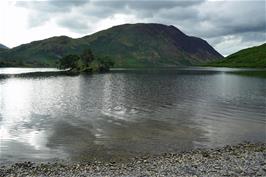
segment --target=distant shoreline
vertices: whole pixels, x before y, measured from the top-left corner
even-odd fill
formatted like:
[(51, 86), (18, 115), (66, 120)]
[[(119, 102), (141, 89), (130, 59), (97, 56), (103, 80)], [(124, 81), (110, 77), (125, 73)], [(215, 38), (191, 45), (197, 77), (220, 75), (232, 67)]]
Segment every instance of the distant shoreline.
[[(182, 67), (178, 68), (111, 68), (109, 71), (105, 72), (99, 72), (101, 73), (105, 73), (125, 71), (151, 71), (159, 69), (160, 70), (166, 70), (173, 71), (177, 70), (190, 71), (190, 68), (191, 69), (196, 72), (193, 74), (197, 74), (198, 71), (199, 73), (200, 74), (213, 74), (217, 73), (224, 72), (228, 74), (233, 74), (242, 76), (255, 77), (266, 78), (266, 71), (265, 69), (251, 68), (243, 68), (243, 70), (237, 70), (241, 68), (236, 68), (235, 70), (231, 71), (218, 71), (212, 70), (212, 67)], [(66, 76), (77, 76), (81, 74), (94, 74), (96, 73), (92, 73), (76, 72), (67, 70), (59, 71), (41, 71), (20, 73), (12, 74), (0, 74), (0, 79), (15, 78), (39, 77), (47, 77)], [(204, 68), (210, 68), (210, 70), (204, 70)], [(191, 74), (189, 71), (187, 74)]]
[(43, 77), (41, 76), (45, 77), (60, 76), (75, 76), (79, 74), (79, 73), (67, 71), (45, 71), (41, 72), (29, 72), (25, 73), (11, 74), (0, 74), (0, 79), (10, 78), (19, 77)]
[(198, 149), (187, 152), (179, 153), (175, 154), (167, 153), (159, 155), (152, 155), (137, 157), (123, 163), (114, 161), (108, 162), (101, 162), (99, 161), (68, 164), (60, 163), (31, 163), (33, 162), (16, 163), (9, 165), (0, 167), (0, 176), (81, 176), (159, 176), (236, 176), (266, 176), (266, 143), (260, 143), (255, 144), (247, 143), (240, 144), (231, 146), (229, 145), (221, 148), (211, 149)]

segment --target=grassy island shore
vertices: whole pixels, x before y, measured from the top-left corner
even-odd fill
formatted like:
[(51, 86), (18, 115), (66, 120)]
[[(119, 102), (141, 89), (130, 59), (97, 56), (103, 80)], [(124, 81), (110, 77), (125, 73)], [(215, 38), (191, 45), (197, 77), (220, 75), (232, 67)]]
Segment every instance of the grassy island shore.
[(257, 144), (245, 143), (232, 146), (226, 146), (222, 148), (212, 149), (199, 149), (187, 152), (172, 154), (153, 155), (134, 158), (125, 163), (111, 161), (113, 162), (102, 162), (96, 161), (92, 163), (75, 163), (71, 164), (57, 163), (35, 163), (29, 162), (17, 163), (10, 165), (0, 167), (0, 176), (266, 176), (266, 144)]

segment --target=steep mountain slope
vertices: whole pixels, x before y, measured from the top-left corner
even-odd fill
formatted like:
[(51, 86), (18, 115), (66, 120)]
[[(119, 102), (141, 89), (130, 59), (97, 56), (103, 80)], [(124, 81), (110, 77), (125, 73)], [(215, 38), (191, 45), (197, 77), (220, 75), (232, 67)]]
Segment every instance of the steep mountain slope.
[(0, 52), (2, 52), (7, 50), (10, 49), (2, 44), (0, 44)]
[(266, 68), (266, 43), (262, 44), (262, 45), (249, 48), (241, 50), (231, 55), (230, 55), (223, 60), (215, 62), (206, 65), (212, 66), (231, 67), (257, 67)]
[(7, 49), (9, 48), (0, 43), (0, 49)]
[(169, 26), (158, 24), (126, 24), (113, 27), (79, 39), (74, 39), (64, 36), (55, 37), (22, 45), (0, 54), (0, 58), (5, 61), (29, 65), (54, 66), (61, 57), (68, 54), (79, 54), (85, 49), (90, 48), (98, 56), (107, 56), (114, 61), (116, 67), (146, 67), (169, 66), (191, 65), (196, 64), (203, 63), (224, 58), (205, 41), (199, 38), (187, 36), (179, 30), (173, 26)]

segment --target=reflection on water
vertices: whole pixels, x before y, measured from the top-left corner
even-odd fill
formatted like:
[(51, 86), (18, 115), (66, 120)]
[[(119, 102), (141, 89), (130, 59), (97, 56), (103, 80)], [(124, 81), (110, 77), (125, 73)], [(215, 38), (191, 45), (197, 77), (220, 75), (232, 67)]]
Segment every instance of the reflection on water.
[(24, 73), (39, 72), (57, 71), (61, 71), (55, 68), (0, 68), (0, 74), (19, 74)]
[(266, 79), (244, 77), (230, 74), (225, 69), (190, 69), (186, 68), (175, 70), (116, 70), (108, 74), (86, 75), (71, 77), (64, 76), (44, 78), (34, 77), (0, 79), (0, 161), (4, 163), (11, 161), (24, 160), (45, 160), (60, 159), (81, 160), (106, 159), (118, 157), (129, 157), (145, 153), (150, 153), (154, 154), (166, 152), (176, 152), (201, 147), (214, 147), (246, 141), (261, 141), (266, 142)]

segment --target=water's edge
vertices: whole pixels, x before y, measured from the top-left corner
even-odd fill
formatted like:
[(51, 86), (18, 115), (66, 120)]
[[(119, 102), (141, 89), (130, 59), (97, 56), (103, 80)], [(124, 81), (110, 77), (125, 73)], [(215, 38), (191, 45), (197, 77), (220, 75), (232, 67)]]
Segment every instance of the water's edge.
[(12, 74), (0, 74), (0, 79), (10, 78), (17, 77), (22, 77), (20, 78), (27, 77), (45, 77), (62, 76), (76, 76), (79, 74), (77, 73), (66, 71), (48, 71), (46, 72), (30, 72), (26, 73)]
[(106, 162), (96, 161), (88, 163), (84, 162), (76, 163), (60, 162), (62, 163), (34, 163), (30, 162), (16, 163), (11, 164), (0, 167), (0, 176), (21, 176), (19, 175), (28, 176), (77, 176), (92, 176), (90, 175), (109, 176), (140, 176), (147, 175), (151, 176), (159, 174), (169, 176), (176, 175), (191, 176), (195, 175), (200, 176), (211, 175), (229, 175), (260, 176), (266, 175), (266, 163), (264, 157), (266, 154), (266, 143), (260, 143), (254, 144), (248, 143), (243, 143), (233, 146), (228, 145), (221, 148), (211, 149), (198, 149), (187, 152), (174, 154), (170, 153), (165, 153), (161, 155), (149, 155), (133, 158), (126, 162), (114, 161)]

